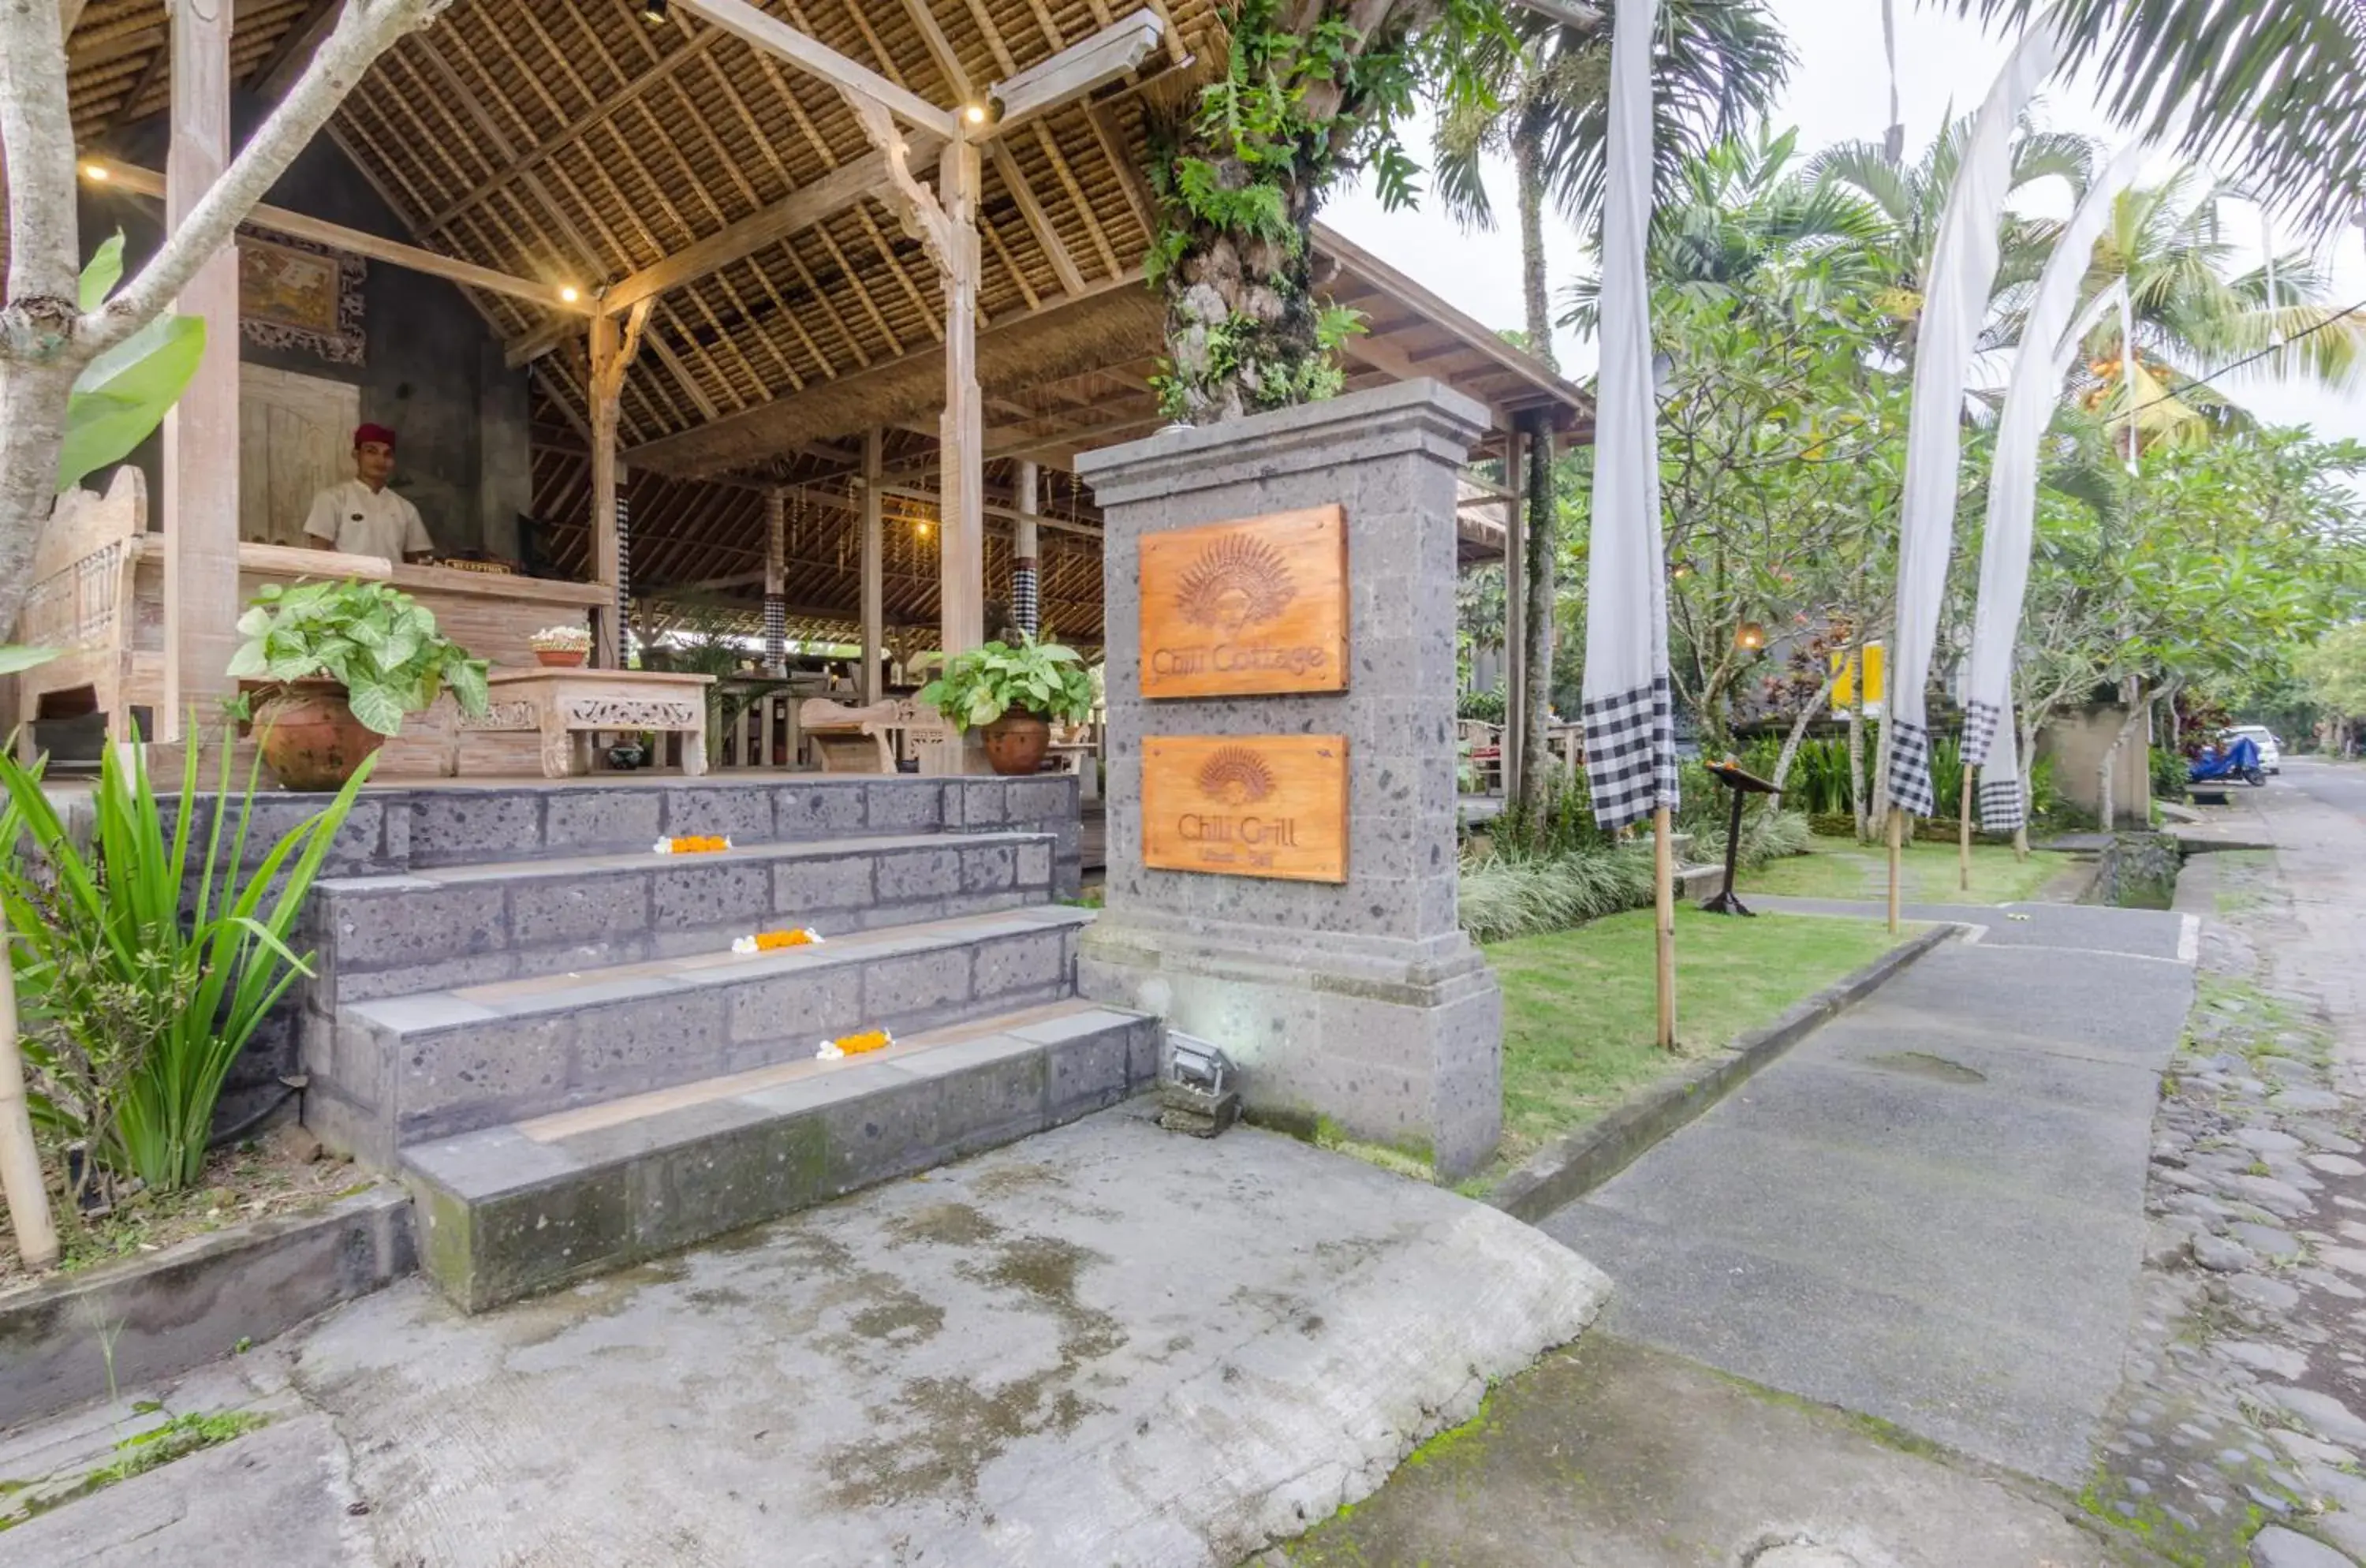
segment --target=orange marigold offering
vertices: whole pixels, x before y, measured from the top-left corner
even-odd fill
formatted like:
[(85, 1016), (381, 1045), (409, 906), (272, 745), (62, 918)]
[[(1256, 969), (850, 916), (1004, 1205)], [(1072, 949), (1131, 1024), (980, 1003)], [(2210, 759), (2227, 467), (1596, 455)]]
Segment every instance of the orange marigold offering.
[(728, 852), (733, 846), (728, 836), (710, 836), (695, 835), (675, 837), (660, 840), (653, 847), (655, 852), (660, 854), (687, 854)]
[(762, 953), (821, 942), (821, 936), (810, 928), (762, 931), (735, 939), (732, 949), (735, 953), (744, 954)]
[(817, 1051), (817, 1059), (833, 1060), (882, 1049), (893, 1044), (892, 1033), (885, 1030), (874, 1030), (857, 1033), (821, 1043)]

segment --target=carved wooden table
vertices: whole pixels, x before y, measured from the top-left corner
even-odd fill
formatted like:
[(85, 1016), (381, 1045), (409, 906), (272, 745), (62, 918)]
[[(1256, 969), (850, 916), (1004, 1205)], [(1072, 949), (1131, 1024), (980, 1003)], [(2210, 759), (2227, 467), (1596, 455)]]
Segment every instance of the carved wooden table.
[(533, 730), (540, 735), (542, 772), (546, 778), (580, 776), (592, 772), (593, 735), (600, 732), (673, 732), (682, 734), (682, 771), (688, 777), (705, 773), (706, 688), (715, 678), (701, 674), (593, 669), (532, 668), (494, 671), (490, 677), (490, 705), (485, 716), (459, 720), (461, 727), (471, 731)]

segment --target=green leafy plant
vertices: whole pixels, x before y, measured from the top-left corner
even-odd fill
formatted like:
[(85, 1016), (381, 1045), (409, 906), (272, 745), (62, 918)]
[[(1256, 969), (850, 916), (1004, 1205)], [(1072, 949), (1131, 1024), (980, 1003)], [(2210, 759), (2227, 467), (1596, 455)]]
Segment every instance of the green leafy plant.
[(355, 719), (378, 735), (394, 736), (407, 713), (424, 711), (447, 687), (467, 715), (482, 715), (489, 705), (488, 665), (443, 636), (431, 611), (387, 583), (352, 581), (265, 585), (236, 626), (244, 640), (227, 671), (233, 678), (286, 682), (310, 679), (330, 679), (344, 686)]
[[(93, 360), (75, 379), (71, 392), (58, 468), (57, 489), (62, 494), (93, 471), (122, 460), (155, 430), (192, 380), (206, 346), (206, 325), (202, 317), (163, 314)], [(79, 305), (85, 313), (97, 310), (113, 291), (122, 274), (123, 236), (119, 231), (101, 244), (80, 276)]]
[(1067, 722), (1080, 722), (1090, 716), (1094, 701), (1092, 678), (1073, 649), (1026, 638), (1015, 646), (997, 640), (953, 657), (918, 694), (919, 701), (937, 709), (959, 729), (990, 724), (1014, 710)]
[[(234, 796), (227, 746), (211, 798), (198, 795), (198, 746), (188, 746), (169, 825), (137, 744), (104, 752), (87, 849), (69, 829), (36, 772), (0, 753), (13, 852), (0, 862), (0, 907), (14, 939), (11, 954), (28, 1026), (25, 1055), (42, 1086), (34, 1112), (51, 1130), (85, 1142), (95, 1161), (158, 1190), (175, 1190), (199, 1180), (223, 1079), (261, 1022), (309, 964), (288, 942), (324, 859), (375, 760), (366, 760), (327, 807), (289, 830), (248, 867), (259, 762)], [(71, 1050), (105, 1071), (112, 1106), (87, 1101), (89, 1070), (64, 1059)], [(126, 1041), (120, 1021), (129, 1015), (145, 1040)]]
[(1501, 725), (1506, 719), (1507, 701), (1504, 692), (1499, 688), (1494, 690), (1465, 692), (1458, 698), (1457, 716), (1459, 719)]

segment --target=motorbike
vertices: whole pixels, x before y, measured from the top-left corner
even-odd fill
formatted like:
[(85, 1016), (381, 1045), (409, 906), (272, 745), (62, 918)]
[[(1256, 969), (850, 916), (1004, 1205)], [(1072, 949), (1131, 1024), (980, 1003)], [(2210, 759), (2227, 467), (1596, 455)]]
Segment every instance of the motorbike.
[(2238, 779), (2255, 787), (2265, 786), (2266, 776), (2256, 743), (2248, 738), (2238, 736), (2227, 745), (2204, 749), (2189, 765), (2189, 784), (2222, 784)]

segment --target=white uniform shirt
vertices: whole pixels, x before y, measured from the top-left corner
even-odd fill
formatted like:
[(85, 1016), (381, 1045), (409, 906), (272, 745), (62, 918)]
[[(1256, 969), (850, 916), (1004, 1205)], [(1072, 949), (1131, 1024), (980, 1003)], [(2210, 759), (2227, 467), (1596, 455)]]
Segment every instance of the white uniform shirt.
[(340, 552), (378, 557), (399, 565), (406, 554), (432, 552), (433, 542), (414, 504), (389, 488), (374, 491), (356, 477), (321, 491), (315, 498), (304, 525), (306, 535), (328, 543)]

